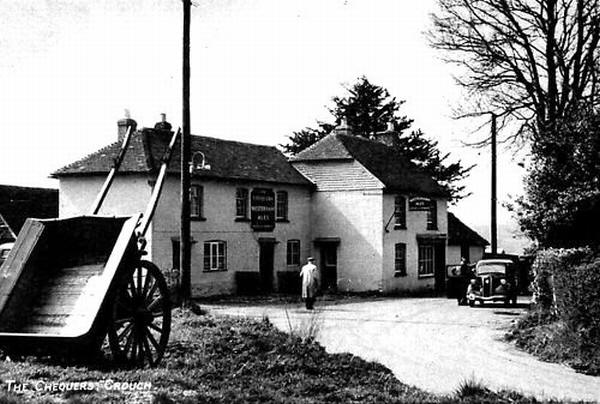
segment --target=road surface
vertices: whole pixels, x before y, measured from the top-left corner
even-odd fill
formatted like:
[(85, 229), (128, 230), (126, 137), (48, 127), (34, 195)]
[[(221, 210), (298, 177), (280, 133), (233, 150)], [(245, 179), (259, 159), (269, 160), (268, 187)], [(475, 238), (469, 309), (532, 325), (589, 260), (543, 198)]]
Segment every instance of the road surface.
[(267, 316), (276, 327), (287, 332), (307, 333), (311, 324), (317, 327), (316, 338), (330, 353), (349, 352), (368, 360), (376, 361), (391, 369), (399, 380), (432, 392), (444, 394), (452, 393), (462, 381), (474, 378), (494, 390), (509, 388), (540, 399), (547, 398), (600, 401), (600, 378), (576, 373), (567, 366), (543, 362), (503, 341), (503, 336), (510, 325), (524, 311), (525, 303), (519, 308), (506, 308), (499, 304), (480, 307), (457, 306), (456, 301), (443, 298), (375, 298), (328, 304), (321, 303), (314, 312), (307, 312), (301, 304), (244, 305), (238, 304), (201, 304), (212, 313), (259, 318)]

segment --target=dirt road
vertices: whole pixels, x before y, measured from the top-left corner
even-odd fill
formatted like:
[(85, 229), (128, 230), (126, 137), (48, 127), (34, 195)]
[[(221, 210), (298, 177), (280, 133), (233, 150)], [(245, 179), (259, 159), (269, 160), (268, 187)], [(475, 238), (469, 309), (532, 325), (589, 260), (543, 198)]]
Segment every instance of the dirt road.
[(525, 310), (521, 308), (505, 308), (500, 305), (470, 308), (456, 305), (456, 301), (443, 298), (382, 298), (348, 303), (320, 305), (314, 314), (305, 311), (300, 304), (288, 305), (202, 305), (215, 314), (239, 315), (260, 318), (266, 316), (281, 330), (288, 332), (292, 329), (306, 331), (311, 323), (318, 324), (317, 340), (330, 352), (350, 352), (366, 359), (380, 362), (392, 370), (399, 380), (436, 393), (451, 393), (463, 380), (476, 379), (493, 389), (510, 388), (538, 398), (549, 398), (600, 401), (600, 378), (578, 374), (566, 366), (542, 362), (503, 341), (502, 338), (511, 322)]

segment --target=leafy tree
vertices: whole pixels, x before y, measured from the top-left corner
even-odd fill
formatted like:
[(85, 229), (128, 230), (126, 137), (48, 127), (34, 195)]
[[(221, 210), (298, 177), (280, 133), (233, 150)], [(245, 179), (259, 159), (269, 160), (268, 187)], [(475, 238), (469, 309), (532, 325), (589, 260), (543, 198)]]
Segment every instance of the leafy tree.
[(524, 231), (543, 246), (565, 247), (597, 244), (600, 235), (600, 114), (589, 109), (580, 109), (579, 113), (568, 120), (561, 122), (562, 133), (552, 136), (547, 135), (543, 142), (536, 143), (531, 167), (526, 178), (526, 195), (517, 201), (517, 206), (513, 206)]
[(458, 183), (467, 176), (472, 167), (463, 167), (460, 161), (446, 164), (449, 154), (442, 154), (438, 148), (438, 142), (427, 138), (420, 129), (408, 132), (412, 125), (413, 120), (399, 114), (400, 107), (406, 101), (399, 101), (384, 88), (370, 83), (367, 78), (362, 76), (351, 86), (345, 88), (349, 95), (333, 97), (334, 106), (328, 110), (333, 117), (335, 123), (318, 122), (318, 128), (308, 127), (289, 136), (289, 143), (281, 146), (286, 153), (293, 155), (298, 153), (324, 137), (345, 119), (353, 135), (370, 138), (378, 132), (386, 130), (390, 122), (397, 136), (394, 146), (399, 154), (408, 159), (431, 174), (439, 183), (449, 191), (451, 199), (455, 201), (465, 196), (463, 186)]

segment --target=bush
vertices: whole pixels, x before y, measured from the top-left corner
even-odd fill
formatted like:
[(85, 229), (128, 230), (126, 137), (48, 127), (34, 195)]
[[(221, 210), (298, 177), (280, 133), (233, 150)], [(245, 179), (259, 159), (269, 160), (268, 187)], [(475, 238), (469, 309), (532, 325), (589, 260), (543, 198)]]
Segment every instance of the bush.
[(600, 256), (589, 262), (585, 262), (562, 271), (557, 271), (554, 276), (554, 288), (556, 297), (557, 309), (559, 316), (567, 326), (577, 333), (586, 346), (581, 347), (586, 351), (596, 351), (600, 349)]
[(547, 249), (539, 252), (533, 265), (534, 277), (533, 290), (534, 288), (535, 309), (514, 326), (508, 338), (515, 340), (518, 346), (546, 360), (568, 363), (579, 371), (592, 374), (600, 374), (600, 255), (594, 255), (590, 249)]
[(533, 301), (539, 310), (546, 312), (556, 313), (556, 299), (554, 285), (554, 275), (570, 271), (571, 267), (579, 264), (591, 256), (591, 250), (587, 248), (561, 249), (554, 249), (550, 249), (542, 250), (537, 253), (536, 258), (532, 266), (533, 276), (533, 281), (532, 285), (533, 293)]

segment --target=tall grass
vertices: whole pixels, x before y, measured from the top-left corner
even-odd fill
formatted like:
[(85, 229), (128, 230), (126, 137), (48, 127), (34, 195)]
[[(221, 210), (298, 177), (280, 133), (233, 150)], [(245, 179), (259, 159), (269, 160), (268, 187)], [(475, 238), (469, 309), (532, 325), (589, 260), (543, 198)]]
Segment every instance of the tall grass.
[(459, 385), (455, 391), (455, 396), (461, 399), (472, 397), (479, 397), (484, 396), (490, 393), (490, 391), (481, 380), (477, 380), (474, 376), (469, 377), (471, 378), (461, 381)]
[(304, 317), (297, 323), (293, 324), (287, 309), (284, 309), (289, 330), (289, 334), (300, 339), (305, 342), (311, 342), (316, 340), (322, 328), (323, 320), (320, 316), (318, 311), (311, 311), (308, 317)]

